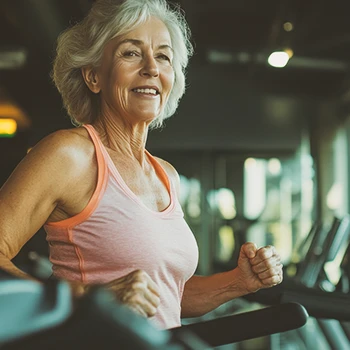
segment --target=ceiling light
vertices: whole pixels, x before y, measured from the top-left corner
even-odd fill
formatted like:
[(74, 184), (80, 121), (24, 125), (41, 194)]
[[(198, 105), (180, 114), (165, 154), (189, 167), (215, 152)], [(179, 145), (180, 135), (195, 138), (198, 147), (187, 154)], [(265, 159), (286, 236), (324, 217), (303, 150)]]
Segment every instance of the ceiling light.
[(268, 63), (272, 66), (278, 68), (282, 68), (286, 66), (289, 60), (293, 55), (293, 51), (289, 49), (287, 49), (283, 51), (276, 51), (272, 53), (271, 54), (268, 59)]
[(4, 101), (0, 99), (0, 120), (2, 120), (13, 119), (16, 123), (19, 129), (26, 129), (30, 127), (31, 125), (31, 121), (21, 108), (14, 103), (10, 101)]
[(17, 123), (14, 119), (10, 118), (0, 118), (0, 137), (13, 137), (15, 134), (17, 130)]
[(276, 176), (281, 174), (281, 163), (279, 159), (275, 158), (271, 158), (268, 162), (267, 167), (270, 174)]
[(287, 32), (291, 32), (294, 28), (293, 24), (290, 22), (285, 22), (283, 25), (284, 30)]

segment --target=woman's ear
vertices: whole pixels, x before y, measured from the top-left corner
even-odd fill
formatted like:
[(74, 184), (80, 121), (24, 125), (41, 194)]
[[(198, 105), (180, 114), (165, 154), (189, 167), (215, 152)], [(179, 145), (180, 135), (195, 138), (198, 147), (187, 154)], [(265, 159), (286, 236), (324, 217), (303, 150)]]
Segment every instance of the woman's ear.
[(94, 93), (99, 93), (101, 89), (100, 86), (98, 76), (95, 71), (91, 66), (87, 66), (89, 67), (84, 67), (81, 69), (82, 75), (86, 84), (90, 90)]

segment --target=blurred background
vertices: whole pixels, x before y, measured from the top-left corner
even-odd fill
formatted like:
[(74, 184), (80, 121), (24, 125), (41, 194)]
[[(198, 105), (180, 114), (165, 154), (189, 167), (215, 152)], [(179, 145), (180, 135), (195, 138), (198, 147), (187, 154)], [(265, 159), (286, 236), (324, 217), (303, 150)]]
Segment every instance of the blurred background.
[[(195, 53), (190, 62), (187, 77), (188, 88), (176, 114), (166, 122), (165, 128), (149, 132), (148, 148), (152, 153), (167, 160), (175, 166), (181, 177), (181, 200), (186, 219), (196, 236), (200, 251), (198, 273), (205, 274), (226, 270), (236, 266), (238, 247), (248, 239), (260, 245), (274, 244), (280, 252), (285, 265), (297, 264), (300, 259), (300, 247), (307, 237), (314, 223), (320, 221), (327, 227), (336, 217), (341, 218), (349, 212), (349, 199), (350, 78), (349, 74), (350, 50), (349, 2), (338, 0), (329, 1), (323, 0), (183, 0), (176, 1), (184, 10), (192, 33)], [(78, 21), (88, 12), (93, 0), (0, 0), (0, 186), (4, 183), (16, 165), (41, 138), (58, 129), (73, 127), (49, 76), (57, 36), (66, 27)], [(47, 249), (44, 232), (40, 231), (23, 249), (15, 261), (20, 263), (23, 256), (33, 250), (47, 256)], [(285, 345), (284, 349), (298, 349), (292, 347)], [(261, 344), (251, 348), (264, 348)]]

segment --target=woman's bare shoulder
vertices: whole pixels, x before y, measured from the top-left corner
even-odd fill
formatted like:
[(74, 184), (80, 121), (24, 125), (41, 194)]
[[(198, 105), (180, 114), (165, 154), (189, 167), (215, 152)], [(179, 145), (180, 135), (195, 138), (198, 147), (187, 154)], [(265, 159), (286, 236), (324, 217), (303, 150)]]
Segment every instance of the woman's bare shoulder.
[(6, 256), (13, 257), (24, 243), (41, 227), (57, 208), (62, 208), (67, 218), (82, 210), (81, 209), (89, 199), (94, 187), (97, 170), (92, 165), (94, 161), (94, 147), (82, 130), (59, 130), (45, 137), (22, 159), (0, 190), (0, 221), (3, 228), (2, 233), (3, 237), (9, 237), (7, 242), (13, 242), (14, 246), (8, 251), (8, 247), (0, 244), (0, 251), (6, 252)]
[(59, 151), (63, 148), (70, 147), (73, 149), (82, 149), (87, 147), (92, 146), (92, 143), (85, 128), (74, 128), (70, 129), (61, 129), (53, 132), (49, 134), (39, 141), (35, 146), (35, 148), (44, 148), (48, 151)]
[(178, 173), (174, 166), (167, 161), (163, 159), (158, 157), (154, 157), (161, 165), (167, 172), (169, 176), (170, 175), (175, 177), (179, 177)]
[(82, 174), (89, 168), (94, 160), (94, 146), (87, 133), (83, 128), (78, 129), (65, 129), (56, 131), (46, 136), (35, 145), (19, 164), (17, 168), (25, 176), (37, 173), (46, 174), (50, 174), (51, 180), (58, 179), (66, 179), (73, 178)]
[(55, 160), (63, 162), (82, 162), (86, 158), (90, 158), (94, 152), (94, 146), (87, 132), (84, 128), (75, 128), (73, 129), (62, 129), (51, 133), (39, 141), (32, 149), (30, 153), (35, 157), (39, 157), (45, 160), (49, 160), (50, 157), (53, 162)]
[(179, 192), (180, 186), (180, 178), (178, 173), (174, 166), (167, 161), (164, 160), (158, 157), (155, 157), (164, 169), (169, 177), (173, 180), (176, 186), (177, 192)]

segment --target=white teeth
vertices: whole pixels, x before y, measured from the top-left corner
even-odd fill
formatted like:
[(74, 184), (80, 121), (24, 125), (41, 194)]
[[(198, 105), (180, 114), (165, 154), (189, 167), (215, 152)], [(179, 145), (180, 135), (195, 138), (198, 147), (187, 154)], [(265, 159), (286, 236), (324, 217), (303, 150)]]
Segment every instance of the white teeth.
[(151, 89), (145, 88), (147, 89), (133, 89), (133, 91), (140, 93), (144, 93), (148, 94), (157, 95), (157, 91), (155, 89)]

